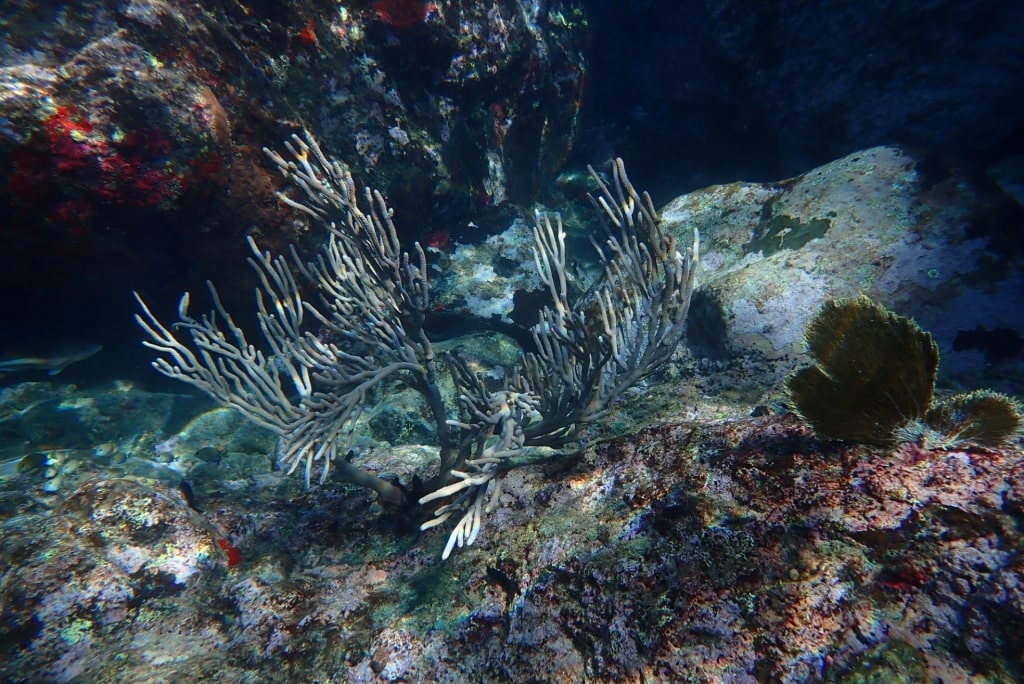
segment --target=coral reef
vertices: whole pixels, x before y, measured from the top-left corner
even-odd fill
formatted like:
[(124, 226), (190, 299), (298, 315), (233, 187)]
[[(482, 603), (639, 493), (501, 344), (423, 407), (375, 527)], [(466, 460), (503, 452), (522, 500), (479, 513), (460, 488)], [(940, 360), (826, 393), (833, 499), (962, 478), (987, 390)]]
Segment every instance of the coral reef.
[[(141, 380), (134, 369), (143, 368), (121, 312), (124, 292), (142, 287), (150, 297), (167, 297), (193, 286), (193, 276), (245, 261), (245, 235), (255, 235), (263, 247), (278, 251), (291, 242), (308, 252), (318, 247), (303, 218), (275, 201), (276, 181), (260, 150), (306, 125), (356, 164), (360, 176), (387, 193), (411, 242), (443, 231), (459, 240), (484, 238), (539, 195), (559, 169), (574, 139), (583, 83), (583, 56), (577, 46), (587, 24), (576, 3), (493, 2), (360, 2), (341, 5), (329, 0), (305, 0), (278, 6), (246, 1), (205, 7), (178, 2), (89, 0), (63, 12), (51, 7), (13, 6), (3, 18), (4, 36), (0, 46), (0, 211), (7, 217), (0, 234), (11, 258), (0, 279), (3, 290), (27, 294), (0, 301), (0, 312), (11, 324), (0, 331), (0, 351), (45, 356), (66, 331), (90, 331), (81, 344), (99, 343), (112, 352), (121, 376)], [(251, 293), (252, 277), (244, 268), (222, 284), (222, 296), (230, 304)], [(51, 322), (36, 314), (42, 306), (55, 313)]]
[[(740, 682), (1024, 682), (1024, 452), (1021, 439), (1024, 329), (1019, 133), (1024, 5), (987, 0), (969, 3), (624, 3), (569, 0), (293, 0), (287, 3), (82, 0), (78, 3), (8, 3), (0, 20), (0, 234), (5, 250), (0, 317), (0, 387), (0, 680), (7, 682)], [(575, 171), (622, 155), (666, 196), (719, 179), (797, 177), (717, 185), (675, 198), (660, 213), (615, 164), (608, 175)], [(126, 310), (133, 289), (147, 299), (140, 319), (161, 371), (213, 397), (163, 393)], [(268, 163), (261, 149), (307, 128), (352, 165), (329, 161), (308, 135)], [(215, 272), (222, 289), (179, 300), (177, 325), (167, 325), (176, 296)], [(590, 192), (611, 237), (579, 213)], [(322, 481), (311, 489), (285, 470), (316, 467)], [(248, 242), (254, 271), (237, 270)], [(786, 412), (785, 389), (804, 420)], [(253, 346), (242, 330), (265, 333)]]
[[(769, 404), (804, 355), (803, 332), (826, 301), (863, 296), (912, 318), (933, 336), (942, 356), (938, 382), (943, 386), (960, 389), (983, 387), (1020, 396), (1024, 390), (1024, 376), (1012, 340), (1024, 332), (1024, 315), (1016, 300), (1024, 285), (1024, 268), (1002, 232), (1019, 222), (1018, 209), (1006, 196), (992, 194), (987, 184), (934, 156), (889, 146), (857, 151), (791, 179), (764, 184), (739, 182), (708, 187), (673, 199), (660, 212), (669, 227), (678, 226), (677, 238), (695, 226), (705, 237), (701, 262), (702, 281), (691, 311), (691, 348), (702, 361), (695, 365), (699, 384), (708, 395), (742, 395), (749, 404)], [(1002, 341), (987, 338), (995, 330)]]

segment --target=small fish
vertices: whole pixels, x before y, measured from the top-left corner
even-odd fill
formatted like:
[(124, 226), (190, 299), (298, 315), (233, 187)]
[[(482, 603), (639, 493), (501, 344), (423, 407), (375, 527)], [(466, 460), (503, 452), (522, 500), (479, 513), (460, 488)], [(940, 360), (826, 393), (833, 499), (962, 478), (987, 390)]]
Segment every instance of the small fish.
[(98, 353), (103, 347), (98, 344), (94, 344), (83, 349), (74, 351), (66, 354), (49, 357), (29, 357), (0, 360), (0, 378), (7, 373), (28, 370), (45, 370), (50, 375), (56, 375), (63, 371), (67, 366), (87, 359)]
[(189, 482), (185, 480), (181, 480), (179, 483), (179, 492), (187, 505), (196, 512), (201, 512), (201, 510), (197, 507), (195, 494)]

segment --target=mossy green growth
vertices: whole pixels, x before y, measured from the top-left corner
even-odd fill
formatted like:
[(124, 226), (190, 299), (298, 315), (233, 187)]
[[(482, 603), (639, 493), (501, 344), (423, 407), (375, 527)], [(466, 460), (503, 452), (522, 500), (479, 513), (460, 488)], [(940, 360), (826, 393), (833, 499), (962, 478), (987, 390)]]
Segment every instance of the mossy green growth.
[(994, 448), (1020, 435), (1024, 424), (1020, 404), (1011, 397), (987, 390), (959, 394), (932, 405), (939, 353), (932, 336), (908, 318), (898, 315), (864, 297), (827, 302), (806, 329), (805, 338), (809, 352), (816, 365), (796, 371), (786, 382), (786, 389), (795, 411), (821, 437), (884, 445), (915, 441), (930, 449), (952, 448), (968, 444)]
[(939, 357), (938, 348), (930, 334), (920, 328), (910, 319), (896, 314), (864, 297), (827, 302), (811, 322), (805, 333), (807, 348), (816, 365), (796, 371), (786, 382), (786, 389), (795, 411), (821, 436), (872, 444), (891, 444), (897, 427), (923, 417), (931, 405)]

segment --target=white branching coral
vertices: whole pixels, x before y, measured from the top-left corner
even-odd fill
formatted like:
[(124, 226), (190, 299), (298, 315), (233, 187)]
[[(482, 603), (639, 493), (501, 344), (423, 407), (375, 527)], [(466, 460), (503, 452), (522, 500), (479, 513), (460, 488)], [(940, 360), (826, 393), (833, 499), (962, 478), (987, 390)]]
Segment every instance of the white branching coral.
[[(280, 194), (282, 202), (324, 224), (330, 235), (314, 261), (303, 262), (293, 247), (287, 257), (262, 252), (250, 238), (251, 264), (259, 277), (256, 308), (265, 348), (250, 343), (223, 306), (211, 282), (214, 311), (196, 320), (189, 315), (189, 293), (181, 298), (176, 325), (164, 326), (136, 293), (142, 312), (135, 317), (148, 338), (143, 343), (161, 354), (152, 364), (158, 372), (190, 384), (280, 436), (279, 453), (292, 471), (303, 465), (308, 486), (314, 465), (319, 463), (321, 484), (333, 468), (340, 480), (370, 488), (392, 504), (409, 503), (407, 489), (361, 469), (340, 454), (348, 453), (348, 436), (379, 386), (397, 381), (419, 392), (432, 415), (439, 439), (439, 474), (415, 493), (420, 505), (444, 501), (420, 528), (425, 530), (457, 518), (442, 556), (477, 539), (485, 516), (500, 497), (500, 475), (527, 446), (563, 446), (575, 440), (584, 426), (606, 416), (616, 399), (663, 364), (680, 344), (694, 284), (699, 240), (695, 230), (691, 247), (682, 254), (662, 227), (649, 195), (638, 193), (629, 182), (620, 159), (614, 162), (610, 184), (590, 169), (599, 191), (593, 202), (610, 224), (604, 244), (595, 244), (604, 267), (602, 279), (580, 301), (572, 301), (566, 274), (566, 235), (558, 214), (538, 214), (534, 229), (536, 267), (551, 299), (532, 331), (535, 349), (523, 353), (521, 368), (508, 374), (505, 386), (494, 390), (457, 354), (438, 360), (423, 327), (431, 306), (425, 254), (418, 243), (403, 251), (384, 196), (368, 188), (359, 194), (348, 166), (326, 156), (309, 133), (284, 143), (289, 157), (264, 151), (301, 194), (299, 199)], [(457, 391), (458, 418), (452, 420), (436, 374), (444, 367), (450, 372)], [(319, 301), (303, 300), (296, 274), (311, 285)], [(307, 315), (331, 334), (324, 340), (305, 328)]]
[[(469, 471), (450, 471), (456, 481), (420, 498), (419, 503), (424, 504), (458, 494), (457, 499), (436, 509), (434, 518), (420, 525), (422, 531), (443, 523), (455, 513), (465, 511), (456, 525), (442, 554), (442, 559), (446, 559), (455, 546), (471, 545), (476, 539), (481, 527), (483, 513), (491, 513), (500, 496), (499, 467), (521, 453), (526, 441), (523, 427), (537, 415), (537, 399), (532, 394), (504, 390), (487, 394), (488, 412), (475, 414), (476, 422), (451, 422), (469, 434), (479, 434), (481, 450), (466, 461)], [(467, 397), (463, 404), (473, 412), (472, 401)], [(480, 426), (491, 426), (484, 434), (479, 432)]]

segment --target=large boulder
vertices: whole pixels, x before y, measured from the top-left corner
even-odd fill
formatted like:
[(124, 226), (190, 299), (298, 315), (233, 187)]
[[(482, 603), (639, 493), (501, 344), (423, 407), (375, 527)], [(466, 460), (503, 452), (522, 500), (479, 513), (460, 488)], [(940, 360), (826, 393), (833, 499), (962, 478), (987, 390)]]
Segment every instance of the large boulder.
[(1024, 344), (1024, 312), (1018, 304), (1024, 278), (1012, 226), (1020, 224), (1020, 209), (991, 185), (896, 147), (878, 147), (857, 152), (788, 180), (765, 184), (739, 182), (707, 188), (673, 199), (661, 212), (681, 239), (696, 227), (702, 234), (700, 285), (690, 317), (690, 345), (697, 355), (723, 361), (708, 379), (710, 388), (743, 387), (752, 393), (778, 390), (778, 384), (803, 356), (803, 328), (826, 300), (863, 294), (905, 316), (911, 316), (936, 337), (941, 355), (939, 386), (970, 388), (985, 386), (1020, 392), (1022, 380), (1020, 357)]

